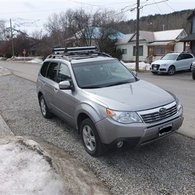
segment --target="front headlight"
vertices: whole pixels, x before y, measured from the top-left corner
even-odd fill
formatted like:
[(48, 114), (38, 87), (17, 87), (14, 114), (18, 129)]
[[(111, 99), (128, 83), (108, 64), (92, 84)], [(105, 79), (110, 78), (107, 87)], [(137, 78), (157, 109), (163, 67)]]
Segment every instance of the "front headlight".
[(178, 111), (179, 115), (183, 115), (183, 107), (180, 103), (178, 98), (176, 97), (177, 113)]
[(110, 109), (106, 109), (108, 117), (120, 123), (126, 124), (135, 123), (142, 123), (142, 120), (141, 119), (136, 112), (125, 112), (115, 111)]

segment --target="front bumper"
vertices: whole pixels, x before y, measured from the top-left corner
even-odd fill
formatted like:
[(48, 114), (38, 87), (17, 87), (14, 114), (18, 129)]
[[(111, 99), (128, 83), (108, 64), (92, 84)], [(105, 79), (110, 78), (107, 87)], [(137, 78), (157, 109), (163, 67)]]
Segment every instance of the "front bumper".
[(150, 72), (157, 73), (167, 73), (168, 71), (168, 66), (163, 66), (159, 64), (152, 64), (150, 70), (152, 71)]
[(134, 145), (141, 145), (160, 139), (169, 135), (179, 129), (183, 122), (183, 117), (181, 114), (180, 116), (176, 115), (174, 116), (169, 118), (165, 120), (163, 120), (157, 123), (146, 124), (146, 123), (123, 124), (116, 122), (109, 118), (106, 118), (96, 123), (96, 127), (98, 131), (102, 143), (107, 144), (111, 144), (118, 141), (125, 141), (129, 140), (134, 142)]

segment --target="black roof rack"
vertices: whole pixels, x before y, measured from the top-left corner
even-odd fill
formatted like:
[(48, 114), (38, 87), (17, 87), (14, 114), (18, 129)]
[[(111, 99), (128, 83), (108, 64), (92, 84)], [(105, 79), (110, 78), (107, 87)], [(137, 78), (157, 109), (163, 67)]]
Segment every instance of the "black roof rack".
[(89, 46), (85, 47), (78, 47), (62, 48), (53, 48), (53, 51), (51, 51), (55, 54), (60, 54), (65, 53), (63, 54), (68, 54), (72, 53), (70, 54), (77, 53), (92, 53), (97, 51), (97, 47), (93, 46)]
[(83, 47), (75, 47), (63, 48), (59, 47), (53, 48), (53, 54), (49, 55), (48, 58), (65, 58), (69, 60), (75, 59), (90, 58), (99, 56), (112, 57), (108, 54), (103, 52), (98, 51), (96, 46), (87, 46)]

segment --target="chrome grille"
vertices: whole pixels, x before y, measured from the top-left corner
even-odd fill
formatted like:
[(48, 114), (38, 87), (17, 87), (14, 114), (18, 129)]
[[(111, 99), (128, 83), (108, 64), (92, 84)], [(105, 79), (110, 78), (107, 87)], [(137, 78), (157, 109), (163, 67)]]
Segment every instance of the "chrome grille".
[(152, 66), (152, 70), (155, 70), (153, 69), (158, 70), (160, 66), (159, 64), (158, 64), (153, 64)]
[(152, 123), (157, 122), (170, 117), (176, 114), (177, 112), (177, 108), (176, 103), (172, 104), (174, 103), (161, 107), (151, 110), (150, 109), (147, 114), (147, 111), (145, 111), (139, 112), (140, 115), (145, 123)]

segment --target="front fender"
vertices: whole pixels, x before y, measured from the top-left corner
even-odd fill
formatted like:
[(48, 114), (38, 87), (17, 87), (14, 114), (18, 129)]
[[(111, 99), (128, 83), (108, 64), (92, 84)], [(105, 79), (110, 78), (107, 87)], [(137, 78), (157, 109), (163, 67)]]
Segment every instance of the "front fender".
[(78, 125), (77, 120), (79, 115), (81, 114), (85, 114), (92, 120), (94, 124), (106, 117), (106, 112), (104, 113), (103, 111), (107, 109), (103, 108), (102, 108), (95, 105), (89, 105), (91, 104), (84, 102), (86, 103), (81, 103), (77, 108), (75, 112), (74, 120), (76, 125), (77, 130), (78, 129)]

